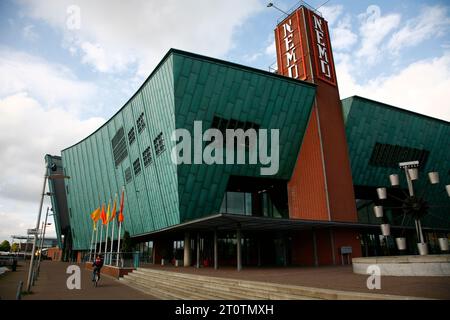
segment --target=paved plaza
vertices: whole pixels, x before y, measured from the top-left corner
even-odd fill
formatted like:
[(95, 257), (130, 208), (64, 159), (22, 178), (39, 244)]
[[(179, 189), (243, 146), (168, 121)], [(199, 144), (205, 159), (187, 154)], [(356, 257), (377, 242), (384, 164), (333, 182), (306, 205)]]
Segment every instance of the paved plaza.
[[(217, 270), (210, 268), (178, 268), (171, 266), (163, 266), (146, 265), (145, 267), (153, 268), (166, 271), (192, 273), (207, 276), (223, 277), (284, 284), (340, 290), (395, 295), (420, 297), (438, 299), (450, 299), (450, 277), (398, 277), (386, 276), (381, 278), (381, 290), (368, 290), (366, 286), (367, 276), (353, 274), (351, 266), (339, 266), (314, 268), (310, 267), (296, 268), (292, 267), (284, 268), (245, 268), (238, 273), (233, 267), (224, 267)], [(81, 290), (69, 290), (66, 285), (67, 276), (66, 269), (69, 263), (44, 261), (41, 266), (40, 276), (32, 290), (33, 294), (23, 295), (21, 299), (52, 299), (69, 300), (76, 299), (91, 300), (95, 299), (102, 300), (116, 299), (125, 300), (156, 299), (155, 297), (143, 293), (123, 284), (117, 280), (107, 276), (102, 276), (99, 287), (93, 288), (90, 272), (81, 267)], [(26, 281), (28, 266), (22, 260), (16, 272), (8, 272), (0, 277), (0, 299), (15, 299), (19, 280)]]

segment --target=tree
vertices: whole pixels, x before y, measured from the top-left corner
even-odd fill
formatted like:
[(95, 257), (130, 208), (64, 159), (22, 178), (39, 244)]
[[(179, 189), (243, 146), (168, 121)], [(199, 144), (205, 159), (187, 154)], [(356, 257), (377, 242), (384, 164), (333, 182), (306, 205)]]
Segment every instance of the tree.
[(18, 243), (13, 243), (11, 246), (11, 252), (18, 252), (20, 251), (20, 247)]
[(121, 251), (124, 252), (129, 253), (127, 252), (132, 252), (133, 248), (133, 241), (130, 236), (130, 233), (127, 231), (124, 232), (123, 240), (121, 248)]
[(5, 240), (1, 243), (0, 244), (0, 251), (2, 251), (9, 252), (11, 248), (11, 246), (9, 242), (10, 241)]

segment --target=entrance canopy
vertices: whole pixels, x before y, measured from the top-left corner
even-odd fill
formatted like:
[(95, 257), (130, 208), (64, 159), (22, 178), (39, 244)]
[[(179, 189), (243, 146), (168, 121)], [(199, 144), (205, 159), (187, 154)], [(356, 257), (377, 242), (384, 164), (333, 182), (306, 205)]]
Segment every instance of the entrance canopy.
[[(365, 229), (374, 229), (379, 230), (379, 224), (365, 224), (349, 222), (316, 221), (312, 220), (272, 218), (220, 213), (186, 222), (181, 224), (145, 234), (141, 234), (136, 237), (141, 238), (148, 238), (165, 235), (171, 233), (193, 232), (204, 231), (234, 231), (239, 228), (243, 231), (257, 232), (276, 231), (284, 232), (328, 228), (340, 228)], [(414, 229), (411, 227), (406, 227), (392, 226), (393, 229)], [(432, 229), (436, 231), (442, 230)]]

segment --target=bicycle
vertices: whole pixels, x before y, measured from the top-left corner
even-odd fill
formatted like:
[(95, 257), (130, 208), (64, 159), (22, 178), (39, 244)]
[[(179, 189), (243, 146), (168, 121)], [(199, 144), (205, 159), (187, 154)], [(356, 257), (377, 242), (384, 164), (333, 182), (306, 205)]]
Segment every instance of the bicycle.
[(100, 277), (100, 272), (97, 268), (97, 270), (94, 270), (93, 283), (94, 287), (97, 287), (98, 285), (98, 284)]

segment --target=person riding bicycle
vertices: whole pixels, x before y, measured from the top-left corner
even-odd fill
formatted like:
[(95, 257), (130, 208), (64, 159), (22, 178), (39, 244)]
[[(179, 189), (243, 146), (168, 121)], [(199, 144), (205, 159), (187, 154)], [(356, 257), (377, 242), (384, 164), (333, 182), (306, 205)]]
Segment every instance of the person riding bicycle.
[(103, 265), (103, 261), (100, 255), (97, 255), (97, 256), (92, 265), (93, 269), (92, 281), (95, 281), (95, 275), (98, 274), (98, 280), (100, 280), (100, 271)]

